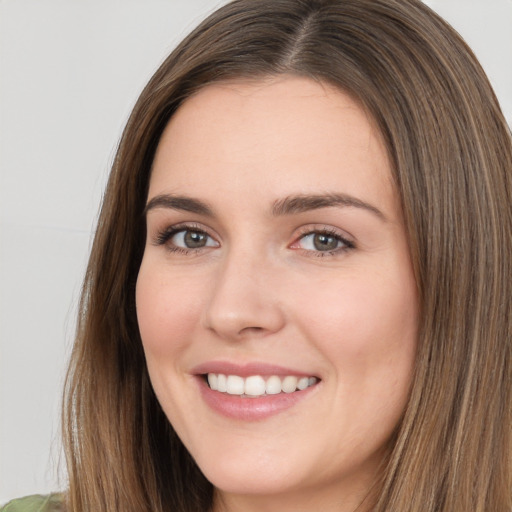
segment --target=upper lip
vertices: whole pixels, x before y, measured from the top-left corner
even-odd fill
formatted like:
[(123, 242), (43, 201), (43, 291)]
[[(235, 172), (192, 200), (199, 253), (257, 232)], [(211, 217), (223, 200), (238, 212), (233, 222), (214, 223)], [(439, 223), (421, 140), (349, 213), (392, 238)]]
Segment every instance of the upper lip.
[(299, 377), (308, 377), (317, 376), (313, 373), (306, 372), (278, 365), (260, 362), (251, 362), (242, 364), (225, 361), (208, 361), (195, 366), (190, 372), (197, 375), (202, 375), (210, 373), (230, 375), (236, 375), (242, 377), (246, 377), (254, 375), (267, 376), (277, 375), (278, 376), (286, 376), (291, 375)]

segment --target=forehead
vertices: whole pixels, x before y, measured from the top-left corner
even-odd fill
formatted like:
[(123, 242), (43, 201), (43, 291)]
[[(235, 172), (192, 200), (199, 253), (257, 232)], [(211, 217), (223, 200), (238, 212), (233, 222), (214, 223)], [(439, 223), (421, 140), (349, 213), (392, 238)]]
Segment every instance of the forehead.
[(341, 192), (389, 203), (386, 208), (395, 208), (394, 192), (387, 153), (373, 121), (355, 100), (335, 87), (304, 78), (286, 76), (255, 82), (241, 81), (207, 86), (185, 102), (171, 119), (162, 136), (155, 156), (150, 186), (150, 196), (164, 192), (188, 193), (192, 190), (198, 194), (211, 193), (212, 189), (228, 194), (255, 195), (266, 195), (268, 199), (294, 193), (323, 192)]

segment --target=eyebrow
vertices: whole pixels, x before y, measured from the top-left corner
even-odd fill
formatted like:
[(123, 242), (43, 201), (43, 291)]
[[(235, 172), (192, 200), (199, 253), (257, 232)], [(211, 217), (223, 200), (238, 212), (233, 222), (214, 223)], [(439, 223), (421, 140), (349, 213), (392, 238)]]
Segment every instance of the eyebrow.
[[(334, 207), (353, 207), (363, 209), (373, 214), (383, 221), (387, 221), (386, 216), (376, 207), (355, 197), (346, 194), (334, 193), (327, 194), (307, 195), (298, 195), (288, 196), (274, 202), (271, 210), (272, 216), (283, 216), (310, 211), (323, 208)], [(200, 200), (186, 196), (167, 194), (162, 194), (154, 197), (147, 203), (143, 213), (146, 215), (148, 211), (158, 208), (165, 208), (194, 213), (209, 217), (214, 217), (213, 209), (206, 203)]]
[(213, 217), (213, 210), (204, 202), (190, 197), (167, 194), (162, 194), (154, 197), (148, 202), (144, 210), (143, 214), (146, 215), (148, 211), (158, 208), (165, 208), (184, 211), (198, 214), (209, 217)]
[(318, 209), (332, 207), (353, 207), (363, 209), (377, 216), (380, 220), (387, 221), (386, 216), (376, 207), (355, 197), (346, 194), (334, 193), (314, 195), (303, 195), (289, 196), (276, 201), (273, 205), (271, 213), (275, 216), (279, 216), (305, 212)]

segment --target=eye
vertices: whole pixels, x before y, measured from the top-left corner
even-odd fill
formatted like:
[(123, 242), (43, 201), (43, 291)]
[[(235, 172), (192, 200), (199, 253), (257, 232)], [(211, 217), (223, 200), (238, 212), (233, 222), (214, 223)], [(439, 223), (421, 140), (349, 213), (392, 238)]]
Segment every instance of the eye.
[(354, 244), (333, 230), (309, 230), (297, 239), (297, 241), (292, 244), (291, 248), (304, 250), (313, 253), (317, 253), (318, 256), (331, 255), (354, 248)]
[(206, 233), (202, 231), (187, 229), (183, 229), (176, 232), (168, 239), (174, 246), (186, 249), (196, 249), (204, 247), (210, 247), (217, 246), (217, 243)]
[(159, 233), (155, 240), (155, 245), (166, 245), (168, 249), (174, 252), (182, 252), (186, 253), (190, 251), (200, 250), (207, 247), (217, 247), (219, 246), (218, 242), (209, 235), (206, 231), (195, 227), (173, 226)]

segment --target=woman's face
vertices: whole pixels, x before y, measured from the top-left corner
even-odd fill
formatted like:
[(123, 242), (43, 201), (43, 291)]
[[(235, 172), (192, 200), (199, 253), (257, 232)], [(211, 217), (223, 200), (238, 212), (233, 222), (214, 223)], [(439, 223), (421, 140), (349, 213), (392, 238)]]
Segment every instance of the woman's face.
[(152, 384), (164, 412), (206, 477), (216, 486), (218, 502), (239, 507), (269, 499), (281, 510), (309, 510), (320, 496), (321, 509), (352, 510), (370, 486), (407, 399), (416, 347), (418, 312), (416, 289), (400, 207), (384, 146), (371, 120), (352, 98), (326, 84), (287, 76), (259, 82), (239, 82), (208, 86), (183, 104), (166, 128), (157, 149), (150, 182), (147, 211), (147, 241), (137, 283), (137, 315)]

